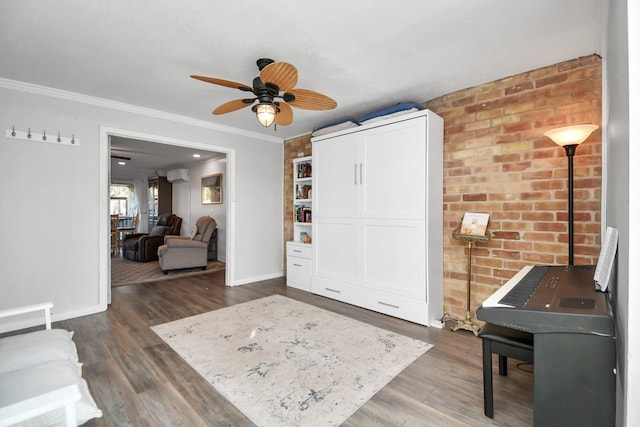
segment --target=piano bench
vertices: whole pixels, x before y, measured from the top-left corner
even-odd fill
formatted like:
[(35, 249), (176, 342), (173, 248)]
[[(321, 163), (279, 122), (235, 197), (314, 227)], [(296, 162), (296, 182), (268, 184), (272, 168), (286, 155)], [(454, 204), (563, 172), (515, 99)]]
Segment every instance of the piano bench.
[(483, 377), (484, 399), (484, 412), (487, 417), (493, 418), (493, 391), (492, 368), (492, 356), (494, 353), (498, 355), (499, 367), (499, 373), (502, 377), (507, 375), (507, 358), (512, 358), (526, 362), (533, 363), (533, 334), (520, 331), (509, 328), (487, 323), (481, 329), (478, 336), (482, 338), (483, 350)]

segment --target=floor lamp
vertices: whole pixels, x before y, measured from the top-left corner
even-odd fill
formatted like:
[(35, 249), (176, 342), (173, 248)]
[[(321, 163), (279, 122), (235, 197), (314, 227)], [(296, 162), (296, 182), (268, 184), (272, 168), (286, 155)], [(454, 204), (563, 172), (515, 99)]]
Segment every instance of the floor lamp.
[(574, 242), (573, 221), (574, 223), (573, 206), (574, 199), (573, 190), (573, 159), (577, 146), (586, 140), (592, 132), (599, 127), (596, 125), (588, 124), (568, 126), (551, 130), (543, 134), (548, 137), (556, 143), (565, 149), (568, 160), (568, 265), (573, 265), (574, 261)]

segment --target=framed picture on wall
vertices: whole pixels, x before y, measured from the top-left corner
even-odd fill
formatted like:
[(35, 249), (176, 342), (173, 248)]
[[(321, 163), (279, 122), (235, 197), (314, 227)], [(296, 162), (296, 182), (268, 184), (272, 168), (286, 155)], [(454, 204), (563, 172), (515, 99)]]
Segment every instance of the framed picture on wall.
[(201, 178), (201, 192), (202, 204), (222, 204), (222, 173), (218, 173), (216, 174), (209, 175)]

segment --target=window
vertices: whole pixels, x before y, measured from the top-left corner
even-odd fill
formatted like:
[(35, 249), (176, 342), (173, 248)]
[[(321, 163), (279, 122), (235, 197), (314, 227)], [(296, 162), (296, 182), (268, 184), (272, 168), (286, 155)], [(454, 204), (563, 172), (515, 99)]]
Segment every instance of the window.
[(133, 193), (133, 186), (124, 184), (111, 184), (110, 189), (110, 214), (117, 214), (121, 216), (131, 216), (132, 212), (130, 210), (131, 200)]

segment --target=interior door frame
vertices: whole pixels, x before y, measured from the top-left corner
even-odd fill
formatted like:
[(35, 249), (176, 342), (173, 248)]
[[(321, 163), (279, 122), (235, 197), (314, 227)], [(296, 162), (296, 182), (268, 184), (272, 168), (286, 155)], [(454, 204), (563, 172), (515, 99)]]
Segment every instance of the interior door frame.
[(225, 286), (231, 286), (235, 285), (235, 225), (236, 179), (235, 149), (227, 147), (212, 145), (194, 141), (149, 134), (123, 129), (101, 126), (99, 142), (100, 146), (100, 181), (99, 200), (101, 214), (99, 221), (99, 306), (106, 310), (111, 301), (111, 265), (109, 231), (109, 200), (110, 170), (110, 137), (114, 136), (134, 139), (206, 151), (212, 151), (224, 153), (227, 159), (226, 172), (226, 177), (228, 189), (228, 204), (226, 224), (226, 253)]

